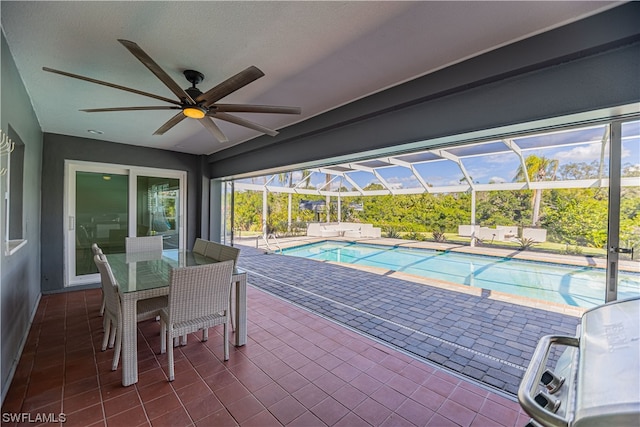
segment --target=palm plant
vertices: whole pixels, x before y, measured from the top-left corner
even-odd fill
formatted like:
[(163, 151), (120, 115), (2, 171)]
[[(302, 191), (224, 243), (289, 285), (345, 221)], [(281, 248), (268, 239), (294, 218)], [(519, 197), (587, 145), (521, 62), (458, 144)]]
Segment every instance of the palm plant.
[[(558, 160), (554, 159), (550, 159), (543, 156), (530, 155), (525, 158), (526, 174), (530, 181), (538, 182), (548, 180), (554, 180), (556, 176), (556, 172), (559, 164)], [(542, 189), (533, 189), (532, 206), (532, 225), (537, 225), (540, 218), (540, 208), (542, 197)], [(518, 169), (515, 176), (514, 181), (521, 181), (525, 179), (525, 171), (521, 165)]]
[(520, 245), (519, 250), (525, 250), (530, 248), (537, 244), (538, 242), (531, 238), (519, 237), (515, 238), (519, 244)]

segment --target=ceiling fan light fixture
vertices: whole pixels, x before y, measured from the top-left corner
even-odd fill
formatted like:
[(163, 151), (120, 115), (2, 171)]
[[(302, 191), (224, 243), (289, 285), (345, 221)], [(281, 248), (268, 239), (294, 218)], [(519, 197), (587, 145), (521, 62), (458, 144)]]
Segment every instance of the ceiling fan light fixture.
[[(255, 66), (250, 66), (213, 87), (204, 93), (196, 86), (204, 80), (204, 74), (194, 70), (183, 70), (184, 76), (191, 83), (191, 87), (183, 89), (150, 57), (135, 42), (119, 39), (120, 43), (147, 68), (176, 96), (178, 100), (173, 99), (132, 88), (46, 67), (41, 68), (45, 71), (129, 92), (163, 101), (173, 105), (82, 109), (87, 113), (101, 112), (144, 111), (164, 110), (182, 111), (183, 116), (178, 113), (165, 122), (153, 135), (163, 135), (186, 118), (198, 119), (203, 126), (221, 143), (229, 142), (227, 138), (214, 122), (213, 118), (255, 130), (275, 137), (277, 131), (273, 130), (239, 117), (229, 114), (229, 112), (244, 113), (263, 113), (300, 114), (300, 109), (296, 107), (273, 106), (268, 105), (232, 104), (215, 104), (221, 99), (240, 89), (259, 78), (265, 76), (263, 72)], [(89, 129), (90, 133), (100, 135), (101, 131)]]
[(187, 117), (197, 119), (201, 119), (206, 116), (206, 111), (204, 108), (196, 106), (188, 106), (183, 109), (183, 114)]

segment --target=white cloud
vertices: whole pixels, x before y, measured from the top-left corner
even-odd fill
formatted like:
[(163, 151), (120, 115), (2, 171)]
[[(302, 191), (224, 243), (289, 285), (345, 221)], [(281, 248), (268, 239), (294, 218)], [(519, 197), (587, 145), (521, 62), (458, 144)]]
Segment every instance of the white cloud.
[(494, 176), (490, 178), (488, 182), (491, 183), (504, 183), (508, 181), (502, 177), (496, 176)]
[(638, 158), (638, 154), (636, 152), (635, 156), (631, 151), (632, 150), (625, 149), (623, 146), (621, 153), (621, 157), (622, 159), (626, 159), (627, 157)]
[(590, 144), (585, 146), (579, 146), (567, 151), (563, 151), (556, 153), (554, 157), (561, 161), (578, 162), (588, 162), (599, 159), (601, 155), (601, 148), (600, 144)]
[(410, 188), (421, 187), (416, 177), (412, 175), (409, 176), (405, 176), (401, 177), (395, 176), (386, 178), (386, 181), (390, 184), (391, 188), (399, 189), (402, 188)]
[(502, 153), (494, 155), (491, 155), (480, 157), (484, 163), (493, 163), (502, 164), (517, 161), (517, 154), (510, 152), (506, 153)]

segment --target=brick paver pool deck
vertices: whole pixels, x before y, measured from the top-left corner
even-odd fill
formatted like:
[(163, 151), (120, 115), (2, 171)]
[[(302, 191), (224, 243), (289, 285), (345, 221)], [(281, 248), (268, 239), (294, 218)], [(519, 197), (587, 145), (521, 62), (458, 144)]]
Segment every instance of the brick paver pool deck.
[(514, 396), (538, 341), (543, 335), (552, 334), (574, 335), (581, 310), (567, 310), (554, 306), (542, 309), (540, 304), (517, 303), (500, 298), (490, 291), (476, 289), (472, 292), (454, 286), (449, 289), (441, 283), (427, 280), (408, 280), (390, 272), (384, 273), (355, 269), (330, 263), (275, 254), (266, 254), (264, 250), (240, 244), (241, 251), (239, 266), (247, 271), (249, 284), (390, 345), (407, 353)]

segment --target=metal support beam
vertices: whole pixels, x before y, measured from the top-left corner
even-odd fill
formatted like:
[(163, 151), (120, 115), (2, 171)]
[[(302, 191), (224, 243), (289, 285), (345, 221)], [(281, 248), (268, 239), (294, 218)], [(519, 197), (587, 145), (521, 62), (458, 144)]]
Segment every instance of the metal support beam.
[(526, 183), (527, 183), (527, 188), (529, 188), (531, 183), (528, 173), (526, 164), (524, 156), (519, 146), (511, 139), (503, 139), (502, 142), (509, 148), (519, 157), (521, 165), (523, 169)]
[(415, 177), (425, 191), (425, 192), (429, 192), (429, 185), (420, 174), (412, 163), (407, 162), (391, 157), (384, 159), (389, 163), (409, 169)]
[(459, 157), (452, 154), (445, 150), (431, 150), (431, 152), (443, 158), (454, 162), (457, 164), (466, 180), (471, 190), (474, 190), (475, 188), (472, 178), (468, 173), (461, 160)]
[(263, 237), (265, 241), (267, 241), (268, 233), (267, 227), (268, 205), (268, 191), (266, 185), (263, 189), (263, 195), (262, 218), (262, 227)]
[(607, 263), (606, 286), (605, 302), (615, 301), (617, 298), (618, 270), (619, 252), (620, 216), (620, 199), (621, 189), (620, 185), (621, 169), (621, 147), (622, 143), (620, 122), (613, 122), (610, 126), (610, 138), (611, 136), (609, 155), (609, 205), (608, 212), (609, 216), (607, 250)]

